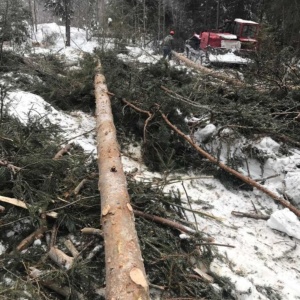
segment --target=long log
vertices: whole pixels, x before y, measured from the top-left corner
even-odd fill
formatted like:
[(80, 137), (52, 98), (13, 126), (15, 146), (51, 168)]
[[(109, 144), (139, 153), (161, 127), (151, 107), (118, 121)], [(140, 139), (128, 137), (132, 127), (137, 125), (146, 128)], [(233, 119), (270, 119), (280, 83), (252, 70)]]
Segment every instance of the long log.
[(221, 162), (216, 158), (209, 154), (196, 144), (193, 141), (190, 137), (186, 135), (168, 120), (167, 116), (161, 112), (161, 114), (164, 120), (168, 125), (171, 128), (179, 135), (183, 138), (203, 156), (213, 163), (217, 165), (222, 169), (238, 178), (244, 182), (256, 188), (272, 198), (274, 200), (279, 203), (283, 206), (289, 209), (299, 217), (300, 217), (300, 210), (284, 199), (280, 197), (263, 186), (254, 180), (249, 177), (243, 175), (237, 171), (229, 167)]
[(226, 82), (233, 84), (237, 86), (246, 86), (246, 84), (237, 79), (233, 79), (224, 74), (218, 73), (214, 70), (207, 68), (201, 65), (197, 64), (186, 57), (185, 56), (174, 51), (171, 51), (175, 58), (185, 63), (187, 66), (199, 71), (204, 74), (213, 76), (213, 77)]
[(96, 69), (95, 83), (96, 110), (97, 132), (97, 145), (99, 176), (99, 189), (101, 197), (101, 222), (103, 231), (105, 247), (106, 281), (106, 300), (121, 299), (141, 300), (150, 299), (149, 293), (149, 289), (137, 235), (134, 222), (134, 217), (127, 188), (127, 183), (120, 157), (121, 157), (119, 147), (116, 136), (116, 130), (114, 125), (110, 101), (104, 75), (102, 75), (102, 69), (100, 61)]

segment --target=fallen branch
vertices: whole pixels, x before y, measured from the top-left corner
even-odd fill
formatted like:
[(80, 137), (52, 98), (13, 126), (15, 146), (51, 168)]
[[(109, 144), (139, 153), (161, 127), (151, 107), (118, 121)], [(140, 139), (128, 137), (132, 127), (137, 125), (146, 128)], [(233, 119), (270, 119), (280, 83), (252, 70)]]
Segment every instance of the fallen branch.
[[(134, 214), (135, 216), (139, 216), (154, 222), (162, 224), (178, 230), (181, 232), (183, 232), (189, 234), (195, 234), (196, 232), (195, 230), (185, 226), (181, 224), (174, 221), (169, 220), (158, 216), (152, 215), (136, 210), (134, 210)], [(201, 239), (205, 240), (210, 242), (214, 240), (213, 238), (207, 238), (201, 237)]]
[(0, 160), (0, 166), (2, 166), (6, 167), (10, 170), (15, 174), (22, 169), (22, 168), (15, 166), (11, 164), (7, 161), (6, 160), (2, 161), (4, 160)]
[(92, 129), (87, 131), (75, 136), (64, 141), (65, 142), (61, 144), (63, 144), (67, 143), (75, 139), (76, 138), (83, 136), (91, 132), (95, 131), (95, 128)]
[(51, 232), (51, 236), (50, 241), (48, 247), (50, 249), (55, 246), (56, 242), (57, 235), (58, 229), (57, 222), (55, 222), (52, 228)]
[(51, 247), (48, 253), (48, 254), (52, 261), (54, 261), (57, 265), (63, 269), (69, 270), (73, 265), (74, 259), (74, 258), (67, 255), (62, 251), (55, 247)]
[(49, 281), (41, 280), (38, 278), (46, 274), (48, 272), (42, 271), (34, 267), (30, 267), (29, 277), (35, 280), (37, 284), (39, 284), (47, 288), (68, 299), (73, 295), (76, 294), (76, 299), (82, 300), (85, 299), (84, 296), (76, 291), (72, 290), (70, 287), (66, 286), (62, 286), (52, 281)]
[[(189, 196), (182, 180), (182, 186), (184, 190), (186, 197), (188, 203), (190, 207), (190, 210), (192, 210), (192, 206), (191, 205)], [(199, 230), (198, 225), (195, 214), (196, 213), (192, 212), (194, 218), (195, 224), (196, 227), (199, 232)]]
[(255, 179), (255, 181), (260, 182), (265, 182), (266, 180), (274, 178), (280, 176), (280, 174), (273, 174), (275, 175), (270, 175), (270, 176), (258, 179)]
[(236, 211), (232, 211), (231, 214), (238, 217), (244, 217), (256, 219), (268, 220), (270, 217), (271, 216), (261, 214), (257, 214), (247, 213)]
[[(3, 202), (8, 203), (15, 206), (26, 209), (30, 209), (28, 208), (31, 207), (24, 202), (20, 200), (14, 198), (10, 198), (2, 196), (0, 196), (0, 201)], [(54, 218), (57, 218), (57, 213), (55, 212), (48, 212), (47, 211), (46, 216)]]
[(79, 257), (79, 253), (75, 246), (72, 242), (71, 240), (66, 240), (64, 243), (66, 247), (70, 252), (75, 259)]
[(10, 198), (2, 196), (0, 196), (0, 201), (11, 204), (12, 205), (23, 208), (28, 209), (27, 204), (24, 202), (20, 200), (14, 198)]
[(99, 251), (102, 250), (103, 246), (102, 245), (98, 245), (96, 246), (91, 250), (86, 258), (86, 260), (90, 260), (94, 258)]
[(83, 179), (75, 188), (73, 192), (75, 196), (77, 196), (82, 188), (83, 188), (86, 182), (88, 182), (88, 179)]
[(134, 210), (134, 214), (135, 216), (139, 216), (144, 218), (161, 224), (166, 225), (173, 228), (185, 233), (190, 234), (195, 234), (196, 231), (179, 223), (163, 218), (158, 216), (152, 215), (136, 210)]
[(53, 159), (58, 160), (56, 159), (60, 159), (63, 156), (69, 152), (72, 147), (72, 145), (71, 144), (67, 144), (66, 146), (56, 153), (56, 154)]
[(91, 235), (103, 236), (103, 232), (99, 229), (93, 228), (84, 228), (80, 230), (82, 231), (81, 232), (82, 234)]
[(0, 139), (5, 140), (7, 140), (13, 142), (13, 140), (6, 137), (0, 136)]
[(122, 99), (122, 103), (123, 102), (127, 105), (131, 107), (135, 110), (144, 114), (147, 114), (148, 116), (148, 117), (144, 123), (143, 136), (144, 143), (146, 143), (146, 131), (148, 124), (150, 121), (154, 116), (154, 114), (153, 114), (149, 111), (143, 110), (137, 107), (131, 103), (126, 100), (127, 99)]
[(208, 283), (212, 283), (214, 282), (214, 278), (209, 275), (205, 272), (198, 268), (194, 268), (193, 271), (200, 277), (198, 278)]
[(235, 248), (235, 246), (226, 244), (212, 243), (198, 243), (195, 245), (200, 246), (217, 246), (224, 247)]
[(46, 231), (47, 231), (47, 227), (46, 226), (42, 226), (39, 228), (38, 229), (23, 240), (22, 240), (16, 248), (17, 251), (21, 251), (27, 248), (37, 239), (41, 238)]
[(294, 206), (284, 199), (278, 196), (274, 193), (267, 189), (263, 186), (258, 183), (254, 180), (250, 178), (243, 175), (237, 171), (229, 167), (221, 162), (216, 158), (209, 154), (196, 144), (194, 143), (190, 137), (186, 135), (170, 122), (166, 116), (161, 112), (162, 117), (169, 126), (171, 128), (179, 135), (182, 137), (194, 148), (204, 157), (206, 158), (213, 163), (217, 165), (222, 169), (231, 174), (235, 176), (244, 182), (256, 188), (272, 198), (283, 206), (288, 208), (299, 217), (300, 217), (300, 210), (298, 209)]
[(225, 221), (224, 220), (224, 218), (218, 217), (208, 213), (198, 210), (191, 209), (174, 203), (163, 200), (159, 200), (161, 201), (168, 204), (172, 206), (178, 207), (184, 210), (189, 211), (196, 214), (210, 218), (211, 218), (219, 222)]
[(165, 91), (169, 96), (177, 100), (179, 100), (192, 106), (201, 108), (206, 109), (210, 111), (212, 111), (212, 109), (208, 106), (202, 105), (196, 102), (192, 101), (191, 100), (180, 95), (169, 89), (164, 86), (161, 86), (161, 89)]

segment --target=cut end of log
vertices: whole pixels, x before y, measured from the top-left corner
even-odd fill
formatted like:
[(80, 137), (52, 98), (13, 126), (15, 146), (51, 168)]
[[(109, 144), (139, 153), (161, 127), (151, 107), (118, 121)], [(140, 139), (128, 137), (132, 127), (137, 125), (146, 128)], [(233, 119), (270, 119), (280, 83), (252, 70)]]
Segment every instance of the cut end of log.
[(146, 291), (148, 288), (148, 284), (144, 274), (141, 269), (134, 267), (130, 272), (130, 277), (132, 281), (136, 284), (142, 286)]

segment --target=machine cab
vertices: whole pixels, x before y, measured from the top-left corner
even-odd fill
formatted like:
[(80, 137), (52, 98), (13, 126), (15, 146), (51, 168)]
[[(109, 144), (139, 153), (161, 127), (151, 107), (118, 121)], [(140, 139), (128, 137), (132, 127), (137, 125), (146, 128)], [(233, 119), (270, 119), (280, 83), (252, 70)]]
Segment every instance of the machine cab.
[(232, 34), (236, 35), (238, 39), (241, 43), (241, 50), (256, 50), (258, 45), (257, 38), (259, 30), (259, 24), (255, 22), (241, 19), (235, 19), (232, 25)]

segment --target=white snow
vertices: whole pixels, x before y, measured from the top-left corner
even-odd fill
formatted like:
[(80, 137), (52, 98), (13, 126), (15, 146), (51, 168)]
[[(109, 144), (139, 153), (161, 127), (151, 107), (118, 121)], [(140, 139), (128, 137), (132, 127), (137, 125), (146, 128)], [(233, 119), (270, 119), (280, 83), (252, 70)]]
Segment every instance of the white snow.
[(95, 117), (79, 111), (75, 111), (69, 114), (57, 110), (50, 105), (40, 97), (31, 93), (22, 91), (16, 91), (14, 92), (10, 92), (4, 101), (5, 107), (9, 114), (19, 119), (24, 125), (28, 123), (29, 120), (37, 120), (41, 123), (46, 123), (47, 121), (60, 126), (64, 136), (69, 143), (75, 142), (79, 145), (86, 151), (90, 153), (95, 152), (96, 148), (95, 134), (94, 130), (95, 126)]
[(294, 237), (300, 240), (300, 222), (295, 214), (292, 212), (287, 208), (284, 209), (280, 210), (279, 210), (273, 213), (270, 218), (267, 222), (267, 225), (272, 228), (285, 233), (290, 236)]
[(286, 193), (288, 197), (292, 198), (297, 205), (300, 206), (300, 180), (299, 171), (295, 170), (294, 172), (292, 171), (287, 173), (284, 181), (286, 189)]
[(241, 23), (256, 24), (258, 25), (259, 24), (253, 21), (247, 20), (246, 20), (239, 18), (237, 18), (233, 21)]
[(34, 246), (41, 246), (42, 244), (42, 243), (41, 239), (36, 239), (33, 243)]
[(151, 49), (146, 49), (142, 47), (125, 46), (128, 51), (128, 54), (117, 54), (118, 58), (124, 61), (128, 61), (132, 62), (137, 61), (141, 63), (150, 64), (154, 64), (158, 62), (161, 58), (161, 55), (155, 55)]
[(244, 58), (240, 56), (236, 55), (232, 52), (227, 52), (229, 53), (221, 54), (215, 54), (209, 53), (209, 58), (210, 62), (215, 63), (226, 63), (231, 64), (229, 63), (236, 64), (246, 64), (251, 62), (251, 60), (247, 58)]
[[(99, 47), (99, 44), (95, 40), (89, 41), (86, 40), (86, 31), (82, 29), (78, 28), (71, 27), (71, 47), (65, 47), (65, 26), (60, 26), (55, 23), (48, 23), (46, 24), (38, 24), (38, 29), (36, 33), (34, 33), (33, 40), (39, 42), (44, 49), (53, 51), (54, 52), (60, 51), (60, 53), (65, 53), (70, 59), (74, 50), (74, 49), (86, 52), (92, 52), (95, 47)], [(50, 39), (53, 43), (48, 43)], [(110, 46), (110, 44), (107, 45)]]
[(1, 256), (4, 252), (5, 254), (6, 248), (1, 242), (0, 244), (0, 254)]
[(200, 143), (206, 142), (209, 138), (213, 136), (213, 135), (216, 131), (216, 126), (213, 124), (209, 124), (204, 127), (205, 128), (199, 129), (194, 133), (195, 140), (196, 139)]
[[(219, 219), (210, 218), (187, 212), (190, 223), (194, 221), (195, 216), (199, 231), (214, 238), (215, 242), (233, 246), (236, 248), (218, 247), (220, 257), (214, 259), (210, 270), (222, 276), (229, 277), (235, 285), (236, 291), (236, 299), (247, 300), (270, 299), (263, 289), (270, 288), (284, 300), (295, 300), (300, 298), (300, 272), (299, 261), (300, 257), (299, 224), (299, 219), (288, 210), (281, 207), (267, 196), (256, 190), (252, 191), (228, 190), (215, 178), (201, 178), (201, 174), (187, 172), (183, 174), (173, 174), (169, 175), (182, 179), (175, 183), (171, 183), (165, 186), (164, 192), (179, 191), (182, 201), (187, 204), (186, 194), (182, 186), (184, 182), (193, 210), (205, 211)], [(235, 135), (234, 130), (225, 129), (219, 133), (220, 138), (210, 144), (206, 144), (207, 149), (214, 151), (216, 146), (221, 146), (220, 160), (226, 162), (229, 157), (234, 154), (244, 157), (243, 149), (247, 146), (258, 151), (265, 159), (263, 163), (254, 158), (246, 157), (239, 170), (255, 179), (264, 178), (277, 174), (278, 176), (264, 180), (264, 186), (274, 192), (284, 192), (299, 203), (300, 195), (300, 151), (296, 149), (290, 149), (289, 154), (284, 155), (279, 152), (280, 145), (268, 137), (250, 142), (239, 136)], [(67, 139), (71, 139), (82, 146), (85, 151), (96, 153), (95, 122), (94, 117), (80, 112), (69, 114), (64, 113), (55, 109), (48, 104), (40, 96), (16, 90), (9, 93), (5, 103), (7, 111), (25, 124), (32, 118), (37, 118), (42, 122), (48, 118), (51, 122), (61, 126), (62, 135)], [(66, 54), (66, 59), (75, 61), (81, 54), (81, 50), (91, 52), (96, 45), (95, 41), (87, 42), (85, 38), (85, 33), (82, 29), (71, 28), (72, 47), (65, 49), (63, 39), (63, 28), (54, 24), (40, 24), (38, 28), (37, 40), (42, 41), (46, 34), (57, 33), (59, 37), (55, 45), (43, 48), (44, 52), (54, 51)], [(149, 172), (143, 164), (140, 153), (140, 147), (132, 147), (121, 156), (125, 171), (136, 171), (132, 174), (136, 180), (153, 182), (153, 178), (160, 179), (162, 174)], [(145, 50), (128, 47), (129, 55), (125, 56), (133, 61), (137, 59), (141, 61), (153, 62), (162, 57), (153, 55)], [(260, 212), (271, 216), (269, 221), (239, 218), (232, 215), (231, 211), (254, 212), (254, 207)], [(205, 137), (210, 136), (218, 129), (216, 125), (211, 124), (198, 132), (199, 142)], [(229, 60), (234, 58), (229, 54)], [(134, 154), (135, 160), (130, 158)], [(182, 238), (188, 238), (185, 234)]]
[(267, 154), (277, 156), (274, 154), (278, 154), (279, 148), (280, 148), (280, 144), (279, 144), (269, 137), (263, 137), (262, 139), (258, 141), (255, 145), (255, 148), (262, 151)]
[(218, 37), (219, 36), (225, 39), (232, 40), (236, 40), (237, 38), (237, 36), (233, 34), (230, 34), (218, 33)]

